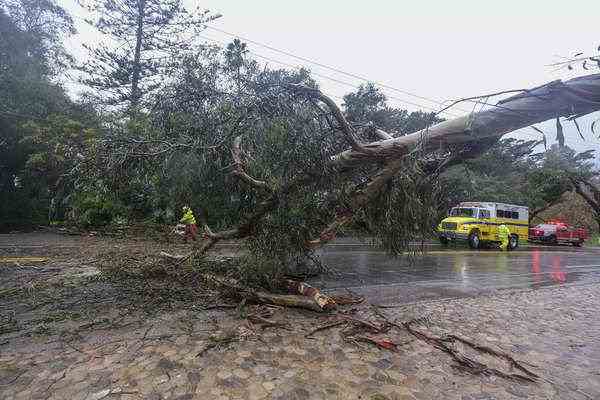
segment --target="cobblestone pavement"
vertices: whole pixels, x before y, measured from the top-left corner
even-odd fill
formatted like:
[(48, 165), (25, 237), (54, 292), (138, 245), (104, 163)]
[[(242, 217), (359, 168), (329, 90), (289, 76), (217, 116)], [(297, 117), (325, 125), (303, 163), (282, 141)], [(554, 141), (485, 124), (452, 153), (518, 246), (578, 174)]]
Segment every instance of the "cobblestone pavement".
[[(318, 316), (313, 313), (291, 310), (278, 310), (273, 318), (288, 323), (290, 328), (249, 329), (238, 310), (186, 310), (158, 315), (141, 321), (132, 315), (122, 319), (117, 326), (85, 326), (79, 322), (55, 335), (36, 334), (0, 342), (0, 399), (314, 399), (454, 399), (469, 400), (500, 399), (600, 399), (600, 285), (591, 284), (548, 288), (481, 297), (417, 303), (396, 308), (379, 309), (390, 320), (404, 321), (416, 317), (429, 316), (429, 331), (454, 333), (511, 354), (542, 377), (537, 383), (521, 383), (489, 375), (475, 375), (456, 368), (448, 355), (399, 329), (389, 331), (388, 338), (401, 345), (396, 353), (364, 343), (356, 344), (343, 340), (338, 327), (314, 333), (313, 338), (304, 337), (317, 326), (338, 319), (340, 315)], [(355, 317), (376, 319), (376, 315), (366, 304), (348, 312)], [(510, 367), (488, 357), (479, 359), (510, 372)], [(210, 343), (219, 345), (203, 352)], [(242, 339), (227, 343), (228, 338)]]

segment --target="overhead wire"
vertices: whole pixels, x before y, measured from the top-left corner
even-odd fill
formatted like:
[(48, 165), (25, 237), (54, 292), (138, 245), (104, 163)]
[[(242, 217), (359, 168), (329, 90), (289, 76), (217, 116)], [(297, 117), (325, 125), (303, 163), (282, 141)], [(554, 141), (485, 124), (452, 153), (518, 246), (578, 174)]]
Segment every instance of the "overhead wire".
[[(434, 112), (439, 111), (436, 108), (429, 106), (413, 102), (384, 93), (387, 98), (398, 101), (398, 102)], [(291, 68), (298, 69), (303, 68), (299, 66), (291, 64), (287, 62), (263, 55), (251, 50), (246, 50), (250, 53), (259, 58)], [(345, 81), (326, 75), (312, 71), (310, 73), (315, 76), (343, 85), (357, 89), (361, 88), (355, 84)], [(224, 46), (227, 44), (220, 40), (204, 35), (196, 35), (199, 37), (219, 44)], [(446, 111), (442, 112), (452, 117), (456, 117), (459, 115)], [(341, 98), (338, 96), (332, 96), (335, 97)]]
[[(258, 46), (317, 66), (349, 77), (367, 82), (371, 82), (377, 86), (429, 102), (443, 106), (448, 103), (423, 96), (379, 82), (371, 80), (363, 76), (342, 70), (308, 58), (300, 56), (264, 43), (230, 32), (208, 25), (204, 25), (205, 28), (214, 31), (233, 37)], [(440, 109), (392, 96), (388, 94), (384, 93), (387, 98), (416, 107), (440, 113)], [(290, 68), (299, 69), (303, 67), (260, 54), (254, 51), (248, 50), (248, 52), (261, 59), (279, 64)], [(326, 75), (317, 72), (311, 71), (312, 75), (346, 86), (359, 89), (357, 85)], [(484, 100), (478, 99), (474, 102), (473, 112), (477, 105), (481, 105), (482, 110), (485, 105), (492, 105), (487, 102), (488, 96)], [(196, 35), (202, 38), (225, 46), (227, 44), (220, 40), (203, 35)], [(459, 116), (444, 109), (441, 112), (454, 117)], [(326, 95), (342, 100), (345, 100), (340, 96), (329, 94)], [(468, 113), (470, 112), (457, 108), (458, 110)]]
[[(331, 67), (319, 62), (303, 57), (295, 55), (291, 53), (245, 37), (210, 26), (206, 25), (204, 27), (227, 35), (232, 37), (236, 37), (247, 42), (285, 55), (332, 71), (340, 74), (374, 84), (379, 87), (394, 91), (442, 106), (446, 103), (426, 97), (379, 82), (367, 78), (359, 75), (344, 71), (338, 68)], [(389, 99), (398, 101), (403, 104), (409, 105), (434, 112), (439, 113), (439, 109), (434, 107), (400, 98), (384, 93)], [(312, 75), (343, 85), (357, 89), (360, 87), (356, 85), (330, 76), (311, 71)], [(299, 69), (300, 67), (249, 50), (250, 53), (262, 59), (273, 62), (292, 68)], [(227, 45), (223, 41), (202, 35), (195, 35), (197, 36), (223, 45)], [(457, 114), (444, 110), (443, 113), (449, 116), (458, 117)], [(73, 15), (76, 19), (85, 20), (85, 18), (77, 15)], [(464, 112), (469, 112), (458, 108), (457, 109)], [(331, 96), (339, 98), (341, 96)]]
[[(363, 76), (342, 70), (308, 58), (300, 56), (284, 50), (279, 49), (273, 46), (250, 39), (246, 37), (211, 26), (205, 24), (205, 28), (211, 30), (224, 34), (228, 36), (238, 38), (244, 41), (284, 55), (306, 62), (337, 73), (367, 82), (370, 82), (378, 86), (429, 102), (442, 106), (443, 106), (445, 102), (424, 96), (402, 89), (397, 88), (387, 84), (369, 79)], [(469, 112), (464, 110), (460, 110), (464, 112)]]
[[(209, 25), (203, 25), (207, 29), (221, 33), (231, 37), (238, 38), (244, 41), (261, 47), (320, 67), (340, 74), (374, 84), (378, 86), (439, 105), (444, 107), (449, 101), (441, 101), (419, 95), (403, 89), (400, 89), (384, 83), (372, 80), (360, 75), (342, 70), (342, 69), (333, 67), (306, 57), (300, 56), (264, 43)], [(481, 112), (486, 105), (512, 111), (516, 113), (528, 114), (525, 112), (521, 112), (497, 105), (488, 103), (489, 96), (485, 96), (485, 100), (482, 101), (483, 97), (475, 100), (464, 99), (466, 101), (475, 103), (472, 112), (455, 107), (458, 110), (467, 113), (473, 113), (477, 104), (481, 105)], [(400, 102), (422, 108), (457, 117), (458, 115), (448, 112), (443, 108), (440, 110), (431, 107), (386, 95), (388, 98), (396, 100)], [(349, 86), (356, 87), (355, 85), (311, 71), (313, 75)], [(270, 59), (271, 61), (280, 63), (286, 65), (282, 61)], [(251, 52), (261, 58), (267, 59), (267, 57)]]

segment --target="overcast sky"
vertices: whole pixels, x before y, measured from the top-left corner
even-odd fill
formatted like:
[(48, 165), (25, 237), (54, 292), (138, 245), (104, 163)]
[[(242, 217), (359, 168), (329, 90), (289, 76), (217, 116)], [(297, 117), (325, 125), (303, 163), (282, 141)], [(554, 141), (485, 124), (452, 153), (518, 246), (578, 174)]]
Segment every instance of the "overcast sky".
[[(224, 15), (211, 25), (241, 36), (407, 92), (438, 101), (488, 93), (500, 90), (531, 87), (556, 79), (566, 79), (582, 72), (557, 71), (548, 65), (581, 51), (592, 53), (600, 44), (600, 0), (573, 0), (569, 1), (535, 0), (472, 1), (468, 0), (441, 1), (425, 0), (412, 1), (374, 0), (369, 1), (337, 0), (309, 0), (297, 1), (275, 0), (183, 0), (190, 9), (198, 5)], [(249, 43), (250, 50), (258, 54), (290, 64), (307, 67), (314, 72), (356, 85), (361, 81)], [(587, 130), (593, 119), (587, 118), (581, 122), (587, 141), (582, 141), (576, 131), (566, 125), (567, 143), (579, 149), (592, 148), (600, 150), (600, 141)], [(390, 104), (412, 110), (417, 107), (406, 102), (419, 104), (425, 107), (439, 108), (439, 104), (385, 88), (384, 93), (399, 99), (390, 99)], [(341, 96), (353, 88), (317, 77), (324, 91), (335, 96)], [(80, 40), (98, 40), (93, 33), (76, 19), (81, 34), (69, 40), (76, 52)], [(233, 37), (208, 29), (204, 36), (223, 42), (230, 42)], [(84, 16), (84, 12), (71, 0), (59, 1), (77, 16)], [(536, 137), (534, 130), (525, 131), (520, 135)], [(547, 129), (553, 138), (553, 124), (549, 124)], [(268, 63), (275, 67), (281, 67), (272, 61)]]

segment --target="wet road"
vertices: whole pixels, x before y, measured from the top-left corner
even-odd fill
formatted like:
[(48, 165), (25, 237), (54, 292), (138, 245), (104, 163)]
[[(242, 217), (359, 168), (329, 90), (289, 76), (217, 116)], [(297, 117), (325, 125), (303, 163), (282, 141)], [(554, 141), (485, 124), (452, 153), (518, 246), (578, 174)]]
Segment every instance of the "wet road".
[(451, 298), (482, 295), (508, 289), (535, 289), (550, 285), (600, 283), (600, 249), (577, 249), (570, 247), (531, 247), (508, 253), (495, 250), (444, 249), (435, 247), (424, 255), (410, 256), (406, 255), (399, 258), (388, 257), (383, 253), (356, 248), (340, 246), (332, 246), (322, 254), (322, 259), (328, 266), (337, 271), (338, 275), (317, 279), (312, 282), (327, 291), (344, 292), (345, 288), (366, 296), (369, 301), (378, 304), (393, 304), (413, 302), (418, 300)]

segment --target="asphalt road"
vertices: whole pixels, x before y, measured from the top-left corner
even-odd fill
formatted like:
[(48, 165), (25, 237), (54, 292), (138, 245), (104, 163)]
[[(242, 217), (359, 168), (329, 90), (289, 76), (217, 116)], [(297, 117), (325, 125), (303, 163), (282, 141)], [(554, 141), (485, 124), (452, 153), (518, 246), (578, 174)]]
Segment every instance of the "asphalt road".
[[(310, 282), (326, 291), (345, 292), (346, 288), (364, 295), (373, 303), (382, 304), (408, 303), (420, 300), (478, 296), (508, 289), (534, 290), (548, 285), (579, 285), (600, 282), (600, 247), (578, 248), (567, 246), (522, 246), (516, 251), (506, 253), (493, 249), (476, 251), (463, 247), (452, 247), (447, 249), (429, 242), (425, 246), (426, 253), (422, 255), (406, 255), (396, 258), (389, 257), (358, 240), (345, 238), (337, 240), (325, 248), (321, 256), (325, 264), (338, 273), (314, 279)], [(37, 233), (0, 235), (0, 257), (53, 257), (60, 254), (80, 257), (81, 250), (88, 247), (111, 248), (116, 244), (124, 244), (130, 246), (143, 246), (144, 242), (114, 240), (94, 237), (68, 236), (36, 232)], [(236, 249), (232, 244), (224, 243), (222, 247)], [(187, 247), (182, 245), (181, 249), (175, 251), (183, 252)]]
[(513, 252), (503, 252), (496, 250), (484, 250), (476, 251), (465, 248), (454, 248), (430, 247), (424, 255), (406, 255), (396, 258), (363, 247), (342, 245), (329, 247), (321, 256), (325, 264), (337, 272), (336, 276), (330, 276), (315, 279), (313, 283), (326, 291), (343, 292), (348, 289), (366, 296), (369, 301), (378, 304), (392, 304), (407, 303), (420, 300), (465, 297), (492, 293), (501, 290), (531, 290), (550, 285), (573, 285), (593, 283), (600, 283), (600, 248), (576, 248), (565, 246), (555, 246), (525, 247)]

